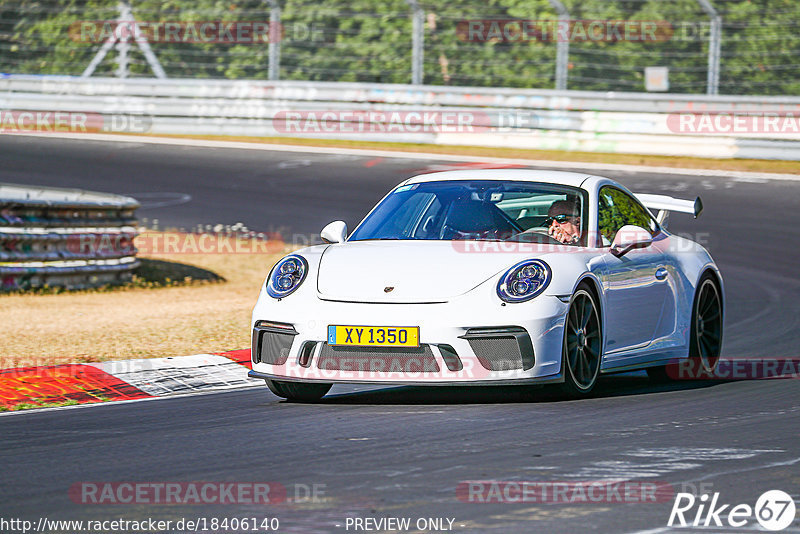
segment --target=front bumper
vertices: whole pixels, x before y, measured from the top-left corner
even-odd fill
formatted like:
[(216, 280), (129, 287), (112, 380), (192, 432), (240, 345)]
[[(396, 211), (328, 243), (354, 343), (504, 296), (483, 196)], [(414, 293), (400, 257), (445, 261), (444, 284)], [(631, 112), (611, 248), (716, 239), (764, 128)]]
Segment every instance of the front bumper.
[(288, 378), (284, 376), (265, 373), (252, 370), (248, 372), (248, 377), (256, 379), (264, 379), (308, 383), (329, 383), (372, 384), (418, 386), (463, 386), (467, 385), (472, 386), (500, 386), (539, 385), (564, 382), (563, 375), (559, 374), (550, 377), (480, 380), (472, 380), (468, 382), (458, 381), (428, 381), (374, 380), (365, 379), (363, 380), (343, 380), (335, 381), (323, 379), (302, 378)]
[[(560, 382), (562, 338), (567, 304), (555, 297), (543, 295), (527, 303), (506, 305), (496, 302), (476, 304), (457, 300), (428, 304), (374, 304), (339, 302), (314, 299), (313, 305), (303, 306), (303, 299), (278, 301), (262, 295), (253, 312), (252, 370), (249, 376), (256, 378), (302, 382), (422, 385), (495, 385)], [(336, 347), (327, 344), (327, 327), (332, 324), (375, 326), (420, 326), (420, 348), (415, 350), (371, 348)]]

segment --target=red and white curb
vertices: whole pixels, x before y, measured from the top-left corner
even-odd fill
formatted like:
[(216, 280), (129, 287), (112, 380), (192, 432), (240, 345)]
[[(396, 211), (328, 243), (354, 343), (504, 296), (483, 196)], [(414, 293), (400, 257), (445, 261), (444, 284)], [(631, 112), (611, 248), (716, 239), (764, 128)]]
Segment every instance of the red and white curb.
[(74, 402), (82, 404), (110, 401), (132, 400), (171, 395), (240, 388), (261, 385), (261, 381), (248, 378), (247, 373), (250, 366), (250, 349), (245, 349), (218, 354), (202, 354), (179, 357), (111, 361), (92, 364), (73, 364), (0, 370), (0, 408), (8, 411), (22, 406), (33, 407)]

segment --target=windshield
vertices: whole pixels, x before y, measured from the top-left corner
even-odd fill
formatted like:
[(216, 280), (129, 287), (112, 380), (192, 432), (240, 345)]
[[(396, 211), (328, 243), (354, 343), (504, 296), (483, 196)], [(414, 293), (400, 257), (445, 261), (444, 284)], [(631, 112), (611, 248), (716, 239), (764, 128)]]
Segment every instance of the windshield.
[(373, 210), (350, 237), (348, 241), (373, 240), (502, 240), (579, 245), (585, 241), (586, 229), (586, 193), (581, 189), (565, 186), (528, 182), (494, 181), (442, 181), (411, 184), (398, 187)]

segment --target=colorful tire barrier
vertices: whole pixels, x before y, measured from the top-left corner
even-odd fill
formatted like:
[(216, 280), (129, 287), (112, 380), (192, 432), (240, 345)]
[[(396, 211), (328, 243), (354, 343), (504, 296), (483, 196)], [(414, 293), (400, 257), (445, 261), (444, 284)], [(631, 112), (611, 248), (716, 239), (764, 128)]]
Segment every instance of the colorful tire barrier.
[(130, 280), (133, 270), (139, 265), (133, 240), (136, 235), (135, 210), (140, 206), (136, 200), (129, 197), (71, 189), (36, 187), (0, 183), (0, 290), (22, 290), (44, 287), (63, 287), (74, 289), (121, 283)]

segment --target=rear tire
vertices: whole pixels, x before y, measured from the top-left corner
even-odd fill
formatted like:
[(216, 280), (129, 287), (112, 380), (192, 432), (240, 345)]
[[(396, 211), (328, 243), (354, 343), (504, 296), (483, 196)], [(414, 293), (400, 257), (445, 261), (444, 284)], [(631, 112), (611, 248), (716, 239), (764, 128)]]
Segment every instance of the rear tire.
[(723, 321), (722, 301), (719, 288), (711, 274), (705, 274), (698, 285), (693, 305), (689, 353), (689, 357), (693, 359), (698, 372), (713, 374), (717, 367), (721, 352)]
[(265, 379), (266, 384), (271, 391), (276, 395), (290, 401), (309, 402), (313, 402), (321, 399), (331, 388), (333, 384), (326, 384), (290, 382)]
[[(693, 361), (692, 370), (699, 376), (714, 373), (718, 364), (721, 351), (722, 331), (722, 302), (720, 296), (719, 288), (712, 275), (706, 273), (701, 279), (695, 294), (693, 301), (690, 337), (689, 342), (689, 356)], [(666, 365), (646, 368), (649, 379), (655, 383), (664, 383), (677, 379), (668, 373)]]
[(564, 376), (564, 383), (560, 385), (561, 392), (571, 398), (578, 398), (587, 396), (593, 389), (597, 380), (602, 359), (603, 336), (598, 307), (592, 294), (586, 287), (582, 286), (572, 295), (565, 323), (562, 351), (562, 372)]

